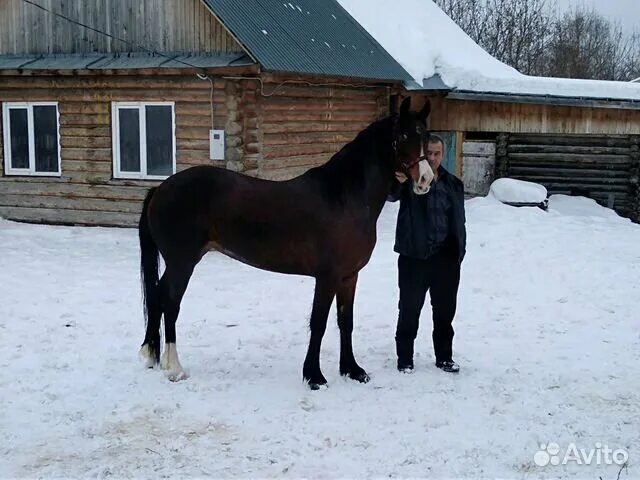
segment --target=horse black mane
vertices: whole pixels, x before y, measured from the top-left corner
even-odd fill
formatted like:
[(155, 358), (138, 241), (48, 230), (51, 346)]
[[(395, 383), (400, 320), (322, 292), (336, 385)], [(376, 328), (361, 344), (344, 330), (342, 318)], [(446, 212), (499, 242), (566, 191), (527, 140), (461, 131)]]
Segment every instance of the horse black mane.
[[(380, 157), (391, 153), (392, 131), (392, 126), (393, 117), (389, 116), (374, 122), (357, 134), (355, 138), (336, 153), (324, 164), (309, 170), (306, 175), (320, 179), (325, 197), (333, 203), (343, 204), (347, 199), (348, 194), (360, 193), (365, 189), (367, 181), (367, 171), (373, 166), (382, 166), (385, 162), (379, 162)], [(392, 165), (389, 161), (389, 170)]]

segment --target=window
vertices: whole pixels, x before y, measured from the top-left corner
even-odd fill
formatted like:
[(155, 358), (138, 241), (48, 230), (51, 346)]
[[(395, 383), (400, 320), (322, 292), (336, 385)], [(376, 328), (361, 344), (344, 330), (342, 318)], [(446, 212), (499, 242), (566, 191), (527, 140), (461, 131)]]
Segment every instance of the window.
[(112, 106), (114, 178), (131, 179), (163, 179), (174, 173), (176, 168), (175, 156), (175, 116), (173, 103), (146, 103), (114, 102)]
[(59, 118), (57, 103), (48, 102), (28, 103), (3, 103), (3, 111), (5, 174), (13, 175), (61, 176), (60, 165)]

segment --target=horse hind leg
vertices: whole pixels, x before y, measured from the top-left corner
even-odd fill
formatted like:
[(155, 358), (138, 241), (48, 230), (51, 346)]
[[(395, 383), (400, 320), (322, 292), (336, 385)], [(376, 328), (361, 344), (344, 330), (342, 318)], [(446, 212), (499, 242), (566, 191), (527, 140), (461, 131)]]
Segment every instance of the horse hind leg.
[(151, 298), (146, 299), (147, 318), (146, 329), (144, 340), (139, 352), (145, 364), (146, 368), (154, 368), (160, 362), (161, 340), (160, 332), (162, 315), (161, 296), (160, 288), (150, 291)]
[(163, 277), (163, 303), (165, 334), (165, 349), (162, 356), (161, 363), (161, 368), (167, 371), (167, 376), (170, 381), (179, 381), (188, 378), (188, 375), (182, 366), (179, 360), (176, 344), (176, 330), (175, 325), (179, 314), (181, 301), (183, 297), (194, 269), (195, 265), (181, 266), (172, 266), (168, 265)]
[(158, 363), (156, 356), (154, 352), (154, 347), (148, 343), (144, 343), (139, 350), (139, 354), (144, 362), (146, 368), (151, 369), (155, 367)]

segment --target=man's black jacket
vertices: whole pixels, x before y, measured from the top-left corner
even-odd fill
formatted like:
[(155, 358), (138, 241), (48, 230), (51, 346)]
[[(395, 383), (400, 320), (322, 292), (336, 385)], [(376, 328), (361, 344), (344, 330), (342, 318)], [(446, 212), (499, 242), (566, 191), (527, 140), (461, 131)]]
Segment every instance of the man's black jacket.
[[(397, 221), (394, 251), (402, 255), (417, 258), (425, 258), (425, 252), (430, 251), (425, 232), (427, 224), (423, 214), (424, 208), (419, 208), (420, 202), (425, 202), (428, 195), (416, 195), (412, 190), (410, 180), (401, 184), (396, 182), (387, 200), (393, 202), (400, 200), (400, 207)], [(466, 237), (464, 201), (464, 187), (462, 181), (448, 172), (441, 166), (438, 171), (438, 182), (443, 182), (448, 193), (451, 207), (448, 212), (449, 218), (449, 235), (446, 241), (446, 248), (455, 248), (458, 260), (461, 264), (466, 252)]]

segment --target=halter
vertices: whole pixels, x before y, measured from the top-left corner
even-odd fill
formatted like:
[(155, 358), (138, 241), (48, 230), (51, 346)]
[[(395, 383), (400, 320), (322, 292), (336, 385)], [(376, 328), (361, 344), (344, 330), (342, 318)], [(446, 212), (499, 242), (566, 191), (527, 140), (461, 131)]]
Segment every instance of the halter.
[(424, 155), (419, 156), (416, 160), (408, 164), (401, 161), (398, 162), (398, 158), (397, 139), (399, 128), (399, 122), (398, 117), (396, 114), (393, 118), (393, 125), (392, 134), (393, 136), (392, 147), (394, 154), (394, 160), (406, 169), (410, 169), (421, 161), (427, 160), (426, 156)]
[(399, 127), (398, 115), (394, 115), (393, 117), (392, 134), (392, 147), (394, 154), (394, 160), (397, 160), (398, 153), (397, 148), (397, 139)]

